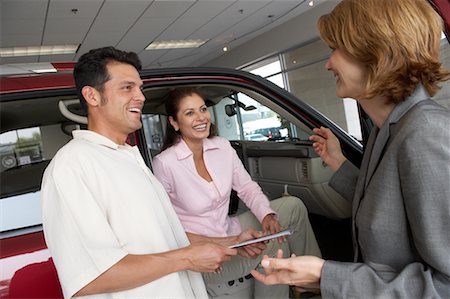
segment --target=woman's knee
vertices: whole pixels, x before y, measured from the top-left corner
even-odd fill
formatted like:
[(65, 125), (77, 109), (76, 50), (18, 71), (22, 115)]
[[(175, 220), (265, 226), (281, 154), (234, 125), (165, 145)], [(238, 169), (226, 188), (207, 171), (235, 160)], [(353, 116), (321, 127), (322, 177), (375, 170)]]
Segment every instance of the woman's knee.
[(275, 257), (280, 248), (283, 252), (283, 257), (287, 258), (288, 257), (289, 257), (291, 252), (290, 251), (289, 244), (286, 242), (279, 243), (277, 239), (274, 239), (266, 243), (266, 248), (260, 256), (267, 255), (270, 257)]
[(275, 200), (279, 201), (277, 211), (280, 214), (291, 213), (295, 213), (301, 215), (307, 215), (308, 213), (306, 206), (304, 204), (300, 198), (293, 196), (285, 196)]

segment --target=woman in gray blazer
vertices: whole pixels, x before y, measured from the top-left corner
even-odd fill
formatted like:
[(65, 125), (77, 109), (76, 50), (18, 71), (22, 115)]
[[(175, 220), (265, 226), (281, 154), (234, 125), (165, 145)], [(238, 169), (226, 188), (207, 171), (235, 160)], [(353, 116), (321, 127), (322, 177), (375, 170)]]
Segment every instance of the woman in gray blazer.
[(448, 80), (450, 73), (442, 68), (439, 58), (442, 20), (425, 0), (342, 0), (331, 13), (321, 17), (318, 23), (320, 35), (333, 51), (325, 67), (336, 76), (336, 96), (354, 98), (375, 124), (368, 141), (360, 170), (350, 163), (342, 153), (337, 139), (328, 128), (314, 128), (315, 135), (310, 137), (315, 150), (335, 173), (329, 184), (344, 197), (352, 202), (354, 263), (327, 261), (311, 256), (292, 257), (288, 259), (266, 257), (261, 263), (265, 269), (266, 276), (253, 271), (255, 278), (267, 284), (293, 284), (303, 288), (320, 287), (323, 298), (450, 298), (450, 111), (429, 99), (438, 91), (438, 83)]

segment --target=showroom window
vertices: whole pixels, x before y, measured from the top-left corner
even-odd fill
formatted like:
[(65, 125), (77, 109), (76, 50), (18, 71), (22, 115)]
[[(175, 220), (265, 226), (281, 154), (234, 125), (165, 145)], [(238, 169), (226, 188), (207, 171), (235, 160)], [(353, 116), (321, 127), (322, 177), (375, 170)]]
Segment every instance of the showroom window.
[[(341, 99), (336, 97), (335, 92), (335, 85), (333, 75), (326, 70), (324, 66), (331, 53), (329, 48), (320, 40), (316, 40), (307, 44), (259, 62), (245, 68), (246, 70), (271, 80), (272, 82), (296, 95), (300, 99), (318, 110), (331, 119), (350, 134), (358, 140), (362, 139), (361, 130), (357, 105), (355, 100), (349, 99)], [(291, 126), (291, 130), (294, 134), (299, 135), (297, 128)]]

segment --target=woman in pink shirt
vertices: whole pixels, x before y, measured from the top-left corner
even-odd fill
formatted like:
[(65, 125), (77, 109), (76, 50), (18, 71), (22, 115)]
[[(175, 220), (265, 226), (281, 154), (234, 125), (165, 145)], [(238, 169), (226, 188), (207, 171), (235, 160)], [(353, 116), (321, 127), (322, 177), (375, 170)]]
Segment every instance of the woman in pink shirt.
[[(200, 92), (192, 87), (174, 89), (166, 102), (166, 111), (168, 116), (167, 133), (162, 152), (154, 158), (153, 165), (154, 173), (166, 190), (185, 230), (188, 234), (202, 235), (210, 237), (223, 237), (240, 234), (244, 229), (253, 228), (268, 233), (278, 232), (288, 227), (294, 233), (286, 239), (269, 242), (264, 252), (253, 260), (239, 256), (233, 257), (231, 261), (224, 264), (221, 273), (203, 273), (210, 295), (218, 295), (216, 285), (247, 275), (257, 267), (264, 254), (274, 257), (279, 247), (287, 254), (321, 256), (315, 237), (308, 219), (307, 210), (299, 198), (286, 196), (269, 202), (258, 184), (252, 180), (235, 151), (227, 140), (211, 133), (210, 113)], [(269, 288), (256, 282), (255, 289), (255, 297), (288, 298), (289, 291), (287, 286), (273, 286)], [(238, 195), (250, 210), (235, 217), (228, 216), (231, 189), (236, 191)]]

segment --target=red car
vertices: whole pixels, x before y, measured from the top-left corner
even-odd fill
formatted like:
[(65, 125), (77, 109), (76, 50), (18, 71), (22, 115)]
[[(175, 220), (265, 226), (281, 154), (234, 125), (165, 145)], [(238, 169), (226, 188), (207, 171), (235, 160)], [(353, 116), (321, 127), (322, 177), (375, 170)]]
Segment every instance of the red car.
[[(243, 71), (203, 68), (183, 69), (145, 70), (141, 72), (146, 99), (142, 120), (144, 128), (129, 136), (129, 143), (138, 145), (147, 163), (151, 168), (151, 157), (159, 152), (164, 132), (163, 127), (165, 120), (163, 104), (166, 95), (171, 88), (182, 85), (195, 85), (205, 94), (220, 135), (227, 137), (239, 154), (252, 177), (259, 183), (271, 199), (277, 197), (285, 190), (302, 198), (312, 214), (323, 220), (348, 223), (344, 220), (350, 215), (350, 206), (326, 185), (326, 178), (332, 174), (316, 154), (307, 138), (311, 133), (311, 128), (322, 125), (332, 128), (339, 137), (348, 155), (357, 164), (361, 161), (362, 145), (317, 111), (289, 93), (263, 78)], [(1, 200), (4, 218), (1, 225), (0, 297), (17, 298), (57, 298), (62, 297), (55, 268), (44, 241), (41, 224), (39, 190), (43, 172), (57, 150), (71, 138), (70, 132), (75, 128), (84, 127), (86, 121), (76, 96), (71, 73), (61, 73), (36, 76), (0, 78), (1, 94), (1, 182)], [(256, 113), (263, 106), (268, 107), (291, 124), (286, 137), (283, 141), (246, 141), (244, 131), (239, 129), (238, 113), (225, 113), (234, 109), (252, 110)], [(238, 213), (246, 208), (235, 199), (230, 206), (230, 213)], [(343, 261), (352, 254), (347, 251), (343, 256), (332, 256)], [(328, 245), (329, 241), (323, 234), (324, 254)], [(251, 99), (258, 108), (243, 104)], [(343, 239), (349, 242), (344, 247), (350, 248), (350, 236), (346, 235)], [(342, 227), (341, 234), (347, 234), (347, 227)], [(335, 227), (334, 222), (325, 229)], [(319, 242), (322, 234), (317, 230)]]
[[(138, 145), (147, 164), (151, 168), (151, 158), (159, 152), (163, 138), (165, 118), (163, 105), (167, 92), (176, 86), (193, 85), (201, 89), (206, 96), (220, 135), (228, 138), (254, 180), (258, 182), (270, 199), (276, 198), (285, 191), (302, 198), (310, 213), (310, 218), (324, 258), (345, 261), (352, 260), (350, 229), (350, 205), (326, 185), (331, 172), (315, 153), (308, 139), (313, 127), (321, 126), (330, 127), (339, 139), (346, 155), (355, 165), (360, 165), (364, 146), (326, 117), (288, 92), (265, 79), (242, 71), (206, 68), (146, 70), (141, 72), (146, 100), (142, 119), (143, 128), (129, 136), (128, 143)], [(0, 77), (0, 165), (1, 169), (0, 208), (1, 213), (0, 230), (0, 298), (63, 298), (55, 268), (43, 237), (39, 194), (42, 175), (46, 167), (58, 149), (70, 140), (72, 129), (85, 127), (86, 119), (77, 99), (71, 72), (64, 73), (16, 77)], [(280, 141), (256, 141), (246, 140), (240, 111), (257, 111), (256, 106), (269, 109), (281, 119), (287, 135)], [(447, 30), (450, 17), (450, 3), (446, 0), (435, 0), (435, 4), (447, 21)], [(230, 214), (242, 212), (245, 208), (236, 197), (231, 199)], [(364, 135), (371, 129), (366, 125), (362, 125)]]

